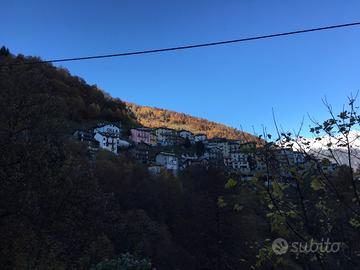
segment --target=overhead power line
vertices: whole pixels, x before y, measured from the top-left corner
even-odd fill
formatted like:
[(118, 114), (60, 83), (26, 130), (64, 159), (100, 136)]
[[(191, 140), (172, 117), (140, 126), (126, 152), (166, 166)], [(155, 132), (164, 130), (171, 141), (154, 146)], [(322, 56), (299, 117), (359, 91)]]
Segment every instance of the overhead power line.
[(256, 40), (273, 38), (277, 37), (294, 35), (312, 32), (322, 31), (326, 30), (356, 26), (360, 25), (360, 22), (350, 23), (344, 24), (327, 26), (323, 27), (307, 29), (293, 31), (259, 36), (230, 40), (207, 43), (180, 46), (176, 47), (164, 48), (148, 50), (128, 52), (100, 55), (79, 57), (67, 58), (38, 61), (22, 63), (18, 63), (5, 65), (0, 65), (0, 66), (19, 65), (29, 65), (34, 64), (49, 63), (66, 62), (75, 61), (96, 59), (118, 57), (129, 56), (147, 54), (158, 53), (172, 51), (191, 49), (198, 48), (237, 43)]

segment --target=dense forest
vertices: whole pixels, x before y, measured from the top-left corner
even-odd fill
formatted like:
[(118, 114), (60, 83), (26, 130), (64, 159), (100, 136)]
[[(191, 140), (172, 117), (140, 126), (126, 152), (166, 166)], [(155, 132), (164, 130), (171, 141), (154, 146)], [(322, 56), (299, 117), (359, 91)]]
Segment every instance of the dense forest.
[(166, 127), (181, 130), (181, 129), (188, 130), (196, 134), (201, 133), (206, 134), (208, 138), (221, 137), (229, 139), (241, 139), (245, 141), (258, 141), (257, 137), (250, 134), (225, 125), (209, 121), (208, 120), (168, 110), (145, 106), (140, 106), (133, 103), (126, 103), (128, 107), (133, 113), (138, 122), (145, 126), (154, 128), (159, 127)]
[[(159, 175), (149, 175), (147, 168), (125, 155), (116, 156), (106, 151), (99, 151), (95, 160), (89, 160), (84, 144), (70, 139), (72, 128), (100, 121), (120, 121), (129, 126), (138, 124), (121, 101), (109, 97), (95, 86), (89, 86), (85, 81), (49, 64), (26, 64), (40, 60), (37, 58), (12, 55), (5, 47), (0, 53), (0, 269), (44, 269), (65, 270), (69, 269), (120, 270), (181, 269), (186, 270), (269, 269), (360, 269), (360, 206), (358, 173), (351, 166), (340, 166), (334, 174), (327, 174), (308, 156), (310, 166), (305, 170), (287, 163), (286, 176), (271, 156), (274, 142), (269, 141), (259, 150), (267, 166), (267, 173), (245, 182), (239, 176), (226, 174), (221, 168), (195, 166), (175, 176), (164, 171)], [(341, 252), (308, 251), (276, 254), (271, 242), (278, 237), (286, 239), (289, 243), (319, 241), (341, 242)], [(350, 100), (350, 109), (311, 129), (317, 134), (339, 128), (344, 134), (360, 123), (360, 117), (352, 109), (355, 102)], [(196, 128), (196, 121), (184, 120), (194, 132), (207, 130), (206, 125)], [(292, 143), (292, 135), (280, 134), (280, 142)], [(208, 136), (218, 136), (219, 128)], [(236, 132), (229, 132), (228, 136), (235, 136)]]
[[(2, 84), (7, 83), (13, 83), (14, 78), (20, 80), (16, 83), (23, 84), (23, 87), (27, 89), (29, 95), (48, 95), (56, 102), (57, 106), (61, 106), (60, 110), (66, 119), (68, 126), (76, 125), (87, 123), (95, 123), (103, 121), (120, 122), (126, 126), (130, 126), (137, 123), (131, 116), (125, 103), (118, 99), (111, 98), (108, 94), (101, 90), (95, 85), (89, 85), (81, 78), (76, 76), (72, 76), (66, 69), (54, 67), (53, 65), (44, 63), (40, 65), (20, 65), (24, 63), (40, 61), (42, 59), (35, 57), (26, 57), (22, 55), (12, 56), (8, 50), (3, 47), (1, 50), (2, 55), (0, 59), (2, 64), (11, 64), (11, 67), (6, 66), (2, 68)], [(16, 93), (14, 91), (14, 98), (17, 98)]]

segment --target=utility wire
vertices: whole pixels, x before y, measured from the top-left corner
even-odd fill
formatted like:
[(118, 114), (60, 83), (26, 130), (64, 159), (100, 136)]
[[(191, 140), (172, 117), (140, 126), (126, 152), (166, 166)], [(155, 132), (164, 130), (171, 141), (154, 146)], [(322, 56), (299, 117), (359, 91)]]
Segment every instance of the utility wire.
[(307, 29), (273, 34), (244, 38), (232, 40), (221, 41), (208, 43), (189, 45), (175, 47), (155, 49), (149, 50), (129, 52), (101, 55), (67, 58), (46, 60), (30, 62), (20, 63), (16, 63), (1, 65), (0, 66), (27, 65), (47, 63), (67, 62), (85, 60), (105, 58), (128, 56), (146, 54), (157, 53), (189, 49), (222, 45), (263, 39), (267, 39), (276, 37), (287, 36), (306, 33), (334, 29), (338, 28), (342, 28), (360, 25), (360, 22), (351, 23), (336, 25)]

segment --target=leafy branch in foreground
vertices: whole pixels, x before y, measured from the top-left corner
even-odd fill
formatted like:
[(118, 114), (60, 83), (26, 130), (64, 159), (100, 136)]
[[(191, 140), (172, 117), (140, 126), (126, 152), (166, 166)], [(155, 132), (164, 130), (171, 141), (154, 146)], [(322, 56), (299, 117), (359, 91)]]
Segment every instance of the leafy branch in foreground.
[[(340, 264), (346, 268), (351, 269), (359, 265), (359, 257), (360, 252), (358, 228), (360, 214), (359, 193), (359, 174), (353, 167), (354, 160), (359, 159), (359, 153), (355, 151), (354, 144), (358, 144), (359, 138), (360, 117), (357, 110), (356, 97), (349, 97), (348, 108), (335, 115), (328, 101), (323, 101), (331, 117), (321, 124), (313, 120), (314, 126), (310, 130), (316, 138), (311, 141), (300, 136), (300, 132), (295, 134), (278, 130), (278, 140), (266, 142), (261, 154), (267, 168), (264, 186), (259, 185), (259, 192), (262, 192), (263, 204), (267, 205), (268, 211), (267, 215), (271, 223), (272, 232), (290, 241), (301, 241), (308, 242), (312, 239), (318, 240), (329, 239), (342, 242), (345, 246), (341, 253), (329, 254), (320, 252), (304, 254), (287, 254), (284, 258), (297, 261), (304, 265), (311, 265), (313, 260), (317, 261), (318, 266), (322, 269), (329, 269), (335, 264)], [(344, 166), (336, 154), (339, 150), (347, 157)], [(330, 165), (335, 162), (339, 165), (337, 169), (331, 169)], [(314, 148), (311, 143), (321, 145), (320, 149)], [(281, 158), (282, 162), (271, 162)], [(262, 257), (260, 261), (265, 261)]]

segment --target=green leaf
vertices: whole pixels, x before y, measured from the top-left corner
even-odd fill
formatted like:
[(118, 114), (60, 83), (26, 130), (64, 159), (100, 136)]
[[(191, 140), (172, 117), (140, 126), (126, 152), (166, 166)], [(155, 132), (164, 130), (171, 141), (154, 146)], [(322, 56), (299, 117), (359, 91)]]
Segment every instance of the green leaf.
[(280, 199), (283, 198), (284, 195), (281, 185), (277, 183), (274, 183), (273, 188), (273, 194), (276, 198)]
[(227, 204), (228, 203), (225, 203), (223, 196), (219, 196), (217, 202), (218, 207), (220, 208), (224, 208)]
[(323, 189), (325, 189), (325, 187), (323, 183), (321, 182), (320, 181), (318, 178), (313, 178), (313, 180), (311, 182), (311, 188), (316, 191)]
[(349, 221), (350, 225), (351, 225), (355, 228), (360, 228), (360, 220), (359, 220), (355, 218), (351, 218)]
[(233, 188), (237, 185), (237, 181), (231, 178), (230, 178), (225, 185), (225, 188), (228, 189)]
[(295, 218), (298, 216), (296, 212), (293, 210), (291, 210), (286, 213), (286, 214), (288, 217)]

